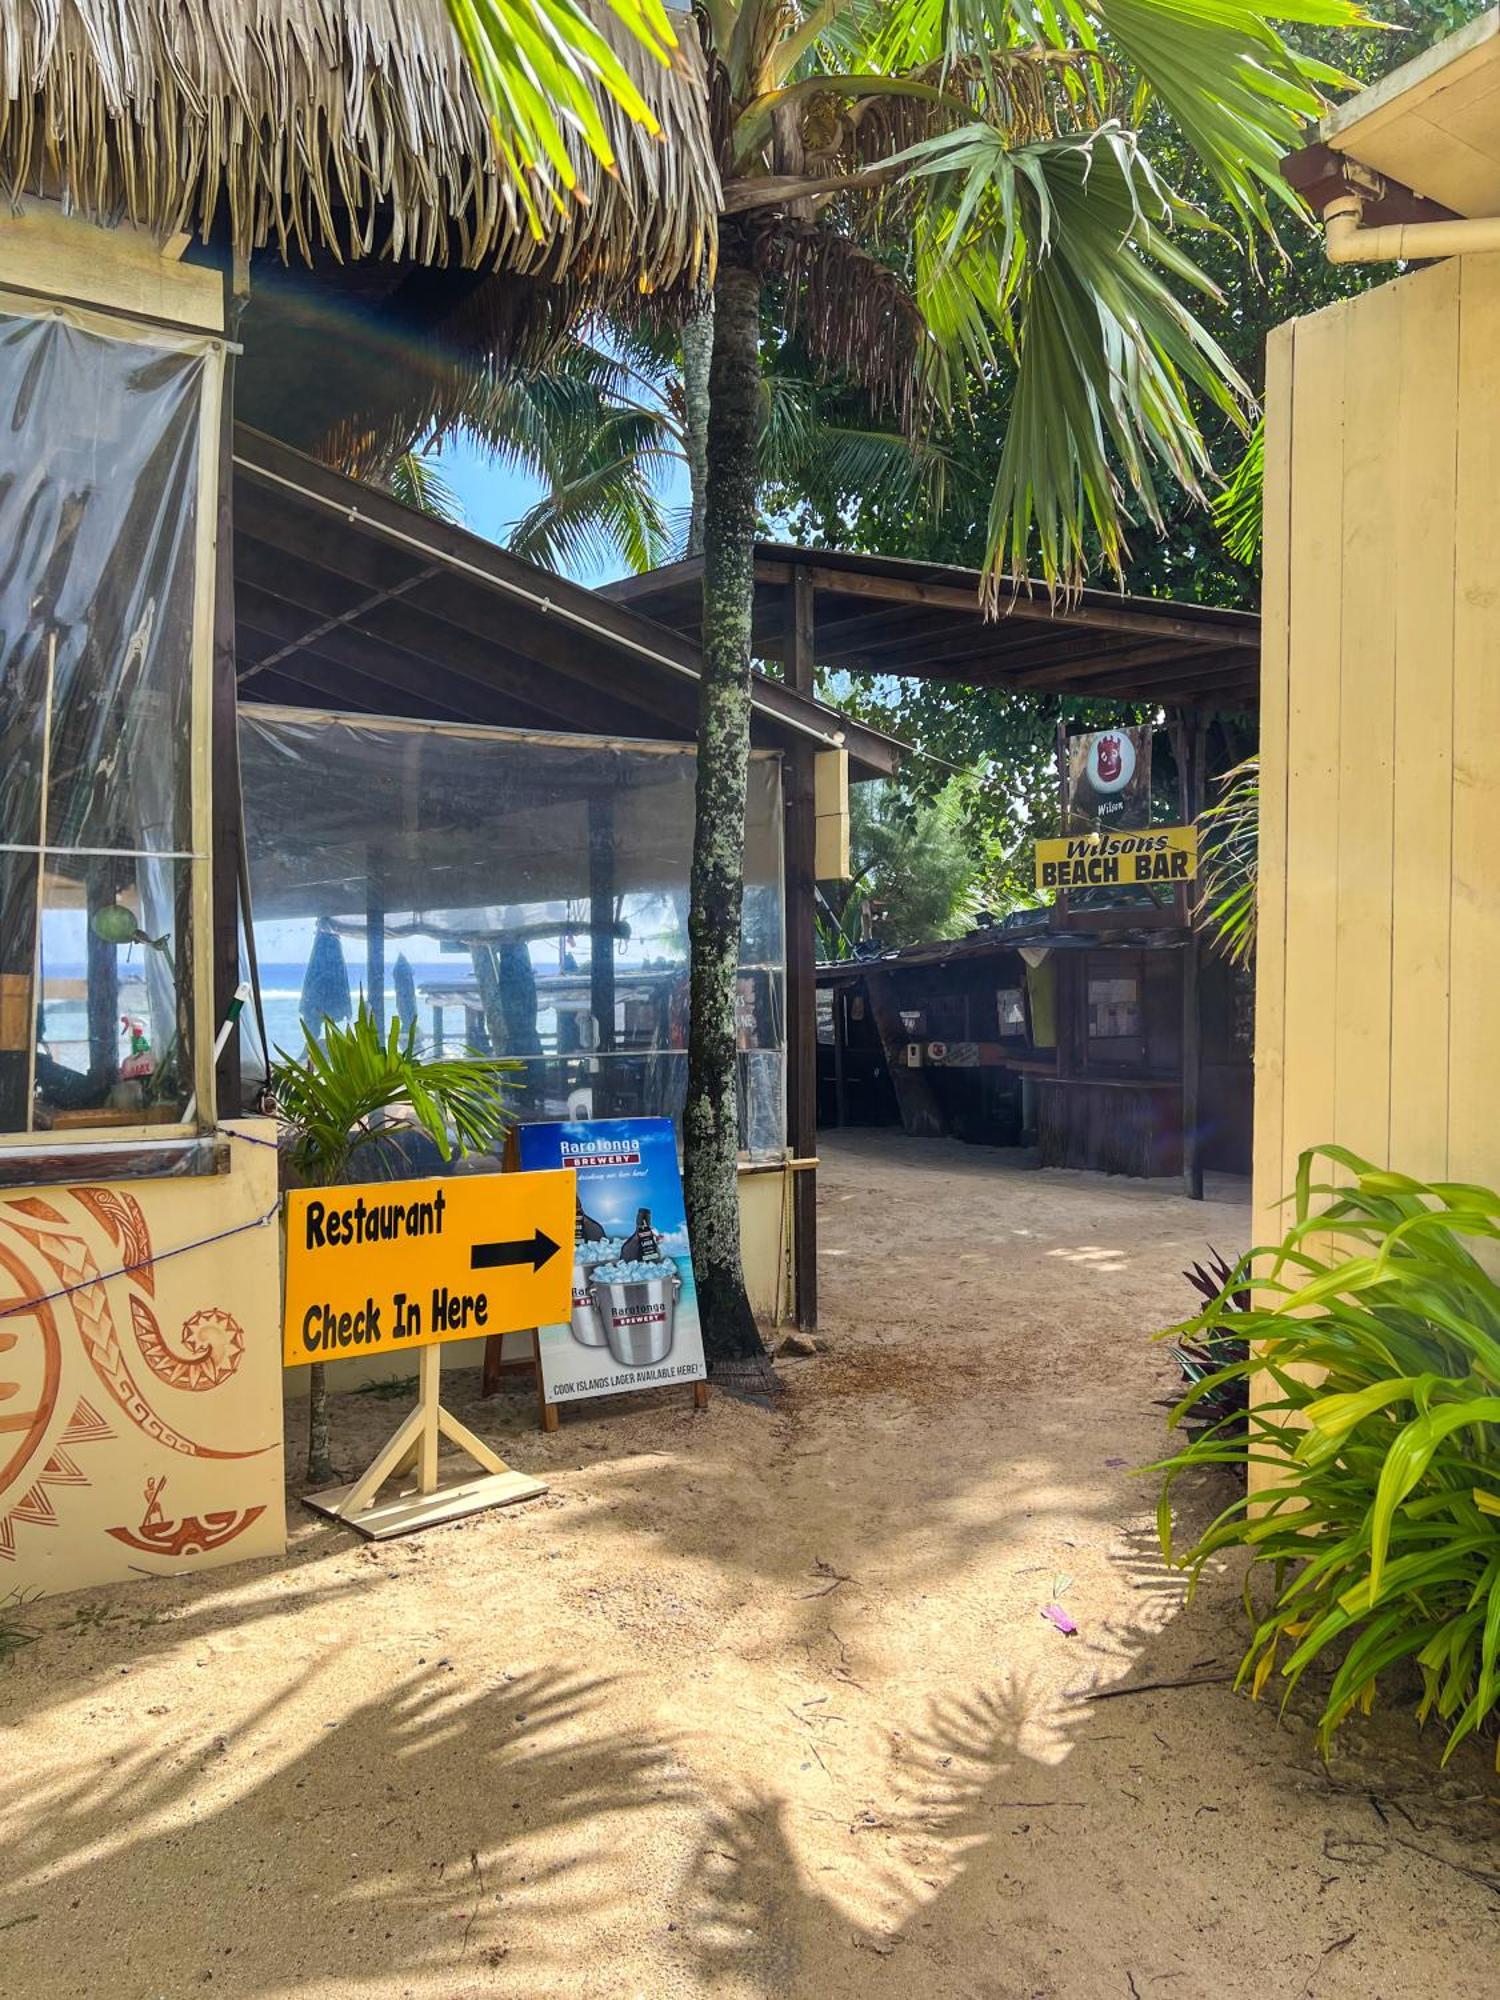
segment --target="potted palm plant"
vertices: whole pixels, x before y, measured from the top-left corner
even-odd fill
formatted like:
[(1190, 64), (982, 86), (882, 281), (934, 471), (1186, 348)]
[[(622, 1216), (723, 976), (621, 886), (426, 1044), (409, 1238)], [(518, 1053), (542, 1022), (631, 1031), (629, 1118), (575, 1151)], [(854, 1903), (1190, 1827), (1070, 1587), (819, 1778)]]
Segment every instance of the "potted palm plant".
[[(271, 1087), (287, 1141), (283, 1185), (333, 1185), (350, 1181), (356, 1169), (368, 1178), (401, 1178), (411, 1173), (410, 1134), (417, 1133), (445, 1167), (458, 1154), (499, 1155), (512, 1115), (505, 1096), (520, 1064), (510, 1059), (472, 1055), (425, 1058), (419, 1051), (416, 1024), (397, 1017), (384, 1032), (363, 996), (347, 1026), (325, 1017), (316, 1038), (309, 1028), (303, 1050), (295, 1057), (278, 1047), (271, 1068)], [(315, 1485), (331, 1478), (326, 1374), (322, 1363), (310, 1368), (307, 1480)]]

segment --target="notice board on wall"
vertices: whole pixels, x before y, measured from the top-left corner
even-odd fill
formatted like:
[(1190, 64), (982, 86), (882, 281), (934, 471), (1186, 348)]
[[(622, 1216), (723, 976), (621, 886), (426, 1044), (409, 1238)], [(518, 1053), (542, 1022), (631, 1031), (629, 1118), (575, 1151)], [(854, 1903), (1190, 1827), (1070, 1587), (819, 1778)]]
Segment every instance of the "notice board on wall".
[(669, 1118), (526, 1124), (519, 1131), (519, 1164), (525, 1172), (571, 1167), (577, 1175), (570, 1318), (538, 1329), (543, 1395), (548, 1402), (565, 1402), (705, 1379), (706, 1370), (674, 1129)]

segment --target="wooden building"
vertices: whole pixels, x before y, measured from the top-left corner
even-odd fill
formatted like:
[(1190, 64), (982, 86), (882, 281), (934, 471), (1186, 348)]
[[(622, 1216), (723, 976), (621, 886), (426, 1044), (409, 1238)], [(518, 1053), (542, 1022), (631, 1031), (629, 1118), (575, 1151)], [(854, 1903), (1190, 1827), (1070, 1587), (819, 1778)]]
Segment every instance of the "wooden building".
[[(466, 900), (484, 934), (505, 930), (522, 860), (538, 897), (578, 904), (583, 937), (608, 947), (627, 865), (651, 885), (675, 878), (629, 780), (690, 764), (699, 657), (692, 642), (330, 471), (302, 446), (362, 468), (433, 420), (453, 357), (516, 351), (591, 300), (698, 285), (719, 191), (696, 108), (704, 88), (692, 36), (669, 70), (620, 45), (669, 142), (614, 112), (615, 170), (576, 149), (581, 198), (530, 227), (440, 0), (375, 9), (271, 0), (217, 7), (211, 36), (191, 10), (84, 1), (48, 11), (0, 0), (10, 66), (0, 114), (0, 171), (11, 203), (0, 223), (0, 531), (7, 549), (0, 598), (0, 1591), (69, 1588), (270, 1553), (284, 1545), (277, 1134), (244, 1093), (257, 1065), (231, 1015), (245, 939), (255, 941), (254, 876), (281, 922), (355, 927), (368, 991), (383, 994), (385, 948), (440, 895)], [(768, 910), (811, 913), (819, 755), (843, 778), (893, 770), (897, 747), (764, 676), (753, 695)], [(815, 1133), (791, 1124), (774, 1158), (747, 1160), (743, 1189), (761, 1295), (811, 1315), (816, 1256), (786, 1243), (784, 1179), (810, 1173)], [(812, 1045), (813, 989), (771, 930), (755, 977), (777, 998), (747, 1030), (753, 1058)], [(608, 1103), (610, 1041), (639, 1027), (606, 950), (583, 950), (595, 1036), (588, 1089)], [(316, 741), (288, 784), (252, 792), (241, 748), (275, 713), (285, 746)], [(512, 774), (504, 795), (422, 786), (423, 771), (461, 742)], [(359, 737), (380, 783), (341, 782), (332, 753)]]
[(1413, 1177), (1500, 1186), (1500, 1130), (1493, 1111), (1500, 1012), (1500, 594), (1495, 581), (1500, 504), (1500, 13), (1493, 8), (1337, 109), (1284, 169), (1324, 220), (1330, 257), (1387, 268), (1389, 280), (1275, 330), (1267, 349), (1263, 693), (1255, 1186), (1256, 1240), (1277, 1236), (1300, 1153), (1331, 1142)]
[(1191, 1094), (1185, 1088), (1184, 986), (1191, 939), (1180, 926), (1090, 931), (1085, 910), (1064, 923), (1040, 910), (975, 930), (961, 938), (818, 968), (819, 1122), (831, 1126), (897, 1123), (914, 1136), (951, 1135), (976, 1144), (1034, 1148), (1041, 1164), (1148, 1177), (1181, 1175), (1195, 1158), (1200, 1170), (1246, 1175), (1250, 1166), (1251, 1019), (1249, 979), (1214, 956), (1204, 958), (1196, 996), (1201, 1035), (1194, 1144), (1184, 1145)]
[[(1210, 959), (1179, 902), (1168, 909), (1084, 911), (1042, 922), (1048, 934), (1031, 946), (1057, 962), (1056, 1042), (999, 1038), (993, 1017), (997, 990), (1025, 990), (1008, 932), (916, 947), (870, 968), (819, 968), (824, 1037), (834, 1008), (838, 1032), (800, 1072), (819, 1101), (802, 1106), (803, 1120), (841, 1116), (831, 1051), (840, 1050), (849, 1116), (902, 1118), (910, 1129), (989, 1133), (1033, 1132), (1056, 1160), (1129, 1172), (1177, 1173), (1199, 1194), (1204, 1166), (1247, 1169), (1249, 1072), (1244, 991)], [(1227, 770), (1255, 748), (1260, 622), (1253, 614), (1086, 588), (1055, 603), (1040, 586), (1020, 584), (997, 619), (983, 615), (976, 571), (889, 557), (757, 544), (754, 647), (797, 687), (812, 691), (816, 667), (1054, 697), (1060, 728), (1083, 701), (1154, 706), (1169, 731), (1185, 820), (1208, 804), (1210, 774)], [(609, 594), (697, 636), (701, 564), (690, 560), (609, 586)], [(1090, 989), (1113, 983), (1130, 988), (1130, 1033), (1091, 1034)], [(907, 1012), (935, 1008), (939, 1028), (905, 1039), (891, 998), (882, 1033), (870, 1011), (869, 980), (876, 994), (901, 988)], [(938, 1078), (931, 1041), (990, 1048), (978, 1074)], [(929, 1050), (917, 1063), (898, 1059), (911, 1039)], [(1027, 1078), (1028, 1123), (1017, 1108)]]

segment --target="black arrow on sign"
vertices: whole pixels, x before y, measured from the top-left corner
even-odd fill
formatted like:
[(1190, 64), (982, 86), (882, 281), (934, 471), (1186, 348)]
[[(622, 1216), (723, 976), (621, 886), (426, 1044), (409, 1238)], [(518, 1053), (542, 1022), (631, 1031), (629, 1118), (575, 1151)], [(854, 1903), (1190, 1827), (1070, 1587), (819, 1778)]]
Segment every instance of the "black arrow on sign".
[(473, 1246), (471, 1252), (471, 1269), (483, 1269), (528, 1264), (535, 1270), (539, 1269), (557, 1253), (559, 1245), (538, 1227), (530, 1239), (481, 1243)]

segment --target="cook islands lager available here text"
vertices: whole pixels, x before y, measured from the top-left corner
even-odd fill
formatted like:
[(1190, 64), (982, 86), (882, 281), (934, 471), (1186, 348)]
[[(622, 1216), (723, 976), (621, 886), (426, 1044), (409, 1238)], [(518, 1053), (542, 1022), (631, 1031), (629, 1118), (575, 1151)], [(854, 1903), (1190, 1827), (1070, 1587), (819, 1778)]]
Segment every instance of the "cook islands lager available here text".
[(525, 1125), (519, 1131), (520, 1166), (527, 1171), (572, 1167), (577, 1176), (570, 1320), (539, 1330), (544, 1394), (553, 1402), (616, 1394), (705, 1378), (706, 1372), (674, 1130), (669, 1119), (625, 1119)]

